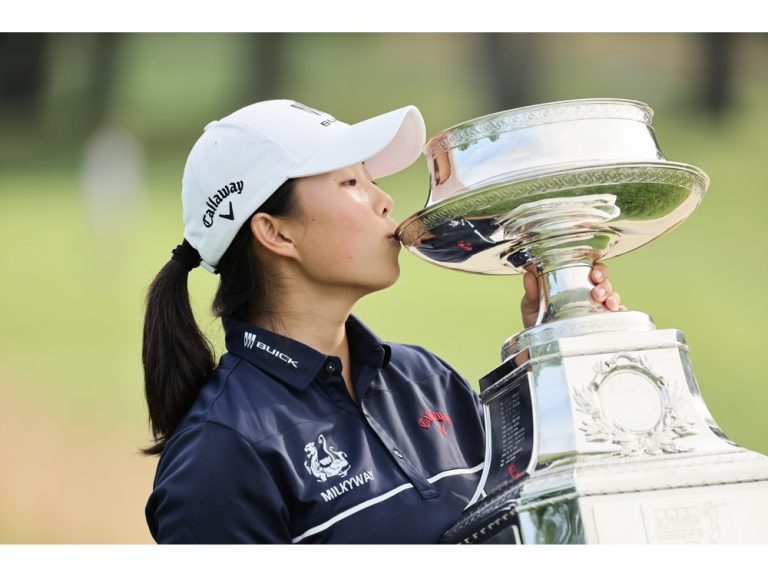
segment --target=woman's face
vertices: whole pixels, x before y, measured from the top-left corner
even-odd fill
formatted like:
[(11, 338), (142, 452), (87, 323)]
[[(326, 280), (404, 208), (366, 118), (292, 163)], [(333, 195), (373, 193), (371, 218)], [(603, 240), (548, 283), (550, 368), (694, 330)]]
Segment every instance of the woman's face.
[(346, 287), (366, 293), (384, 288), (394, 283), (399, 275), (398, 255), (401, 244), (394, 236), (397, 224), (391, 217), (394, 201), (373, 182), (363, 163), (329, 173), (298, 179), (296, 190), (306, 226), (296, 243), (301, 257), (301, 267), (312, 281), (332, 287)]

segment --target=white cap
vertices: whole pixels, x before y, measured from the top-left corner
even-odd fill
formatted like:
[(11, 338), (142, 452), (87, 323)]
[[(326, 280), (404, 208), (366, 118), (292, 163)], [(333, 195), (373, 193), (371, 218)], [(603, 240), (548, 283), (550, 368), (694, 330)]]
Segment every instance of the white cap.
[(253, 104), (239, 110), (220, 120), (209, 123), (189, 154), (183, 175), (182, 190), (184, 237), (200, 254), (203, 266), (213, 272), (243, 223), (288, 179), (329, 172), (364, 161), (374, 179), (401, 171), (418, 159), (426, 139), (426, 130), (422, 115), (415, 106), (407, 106), (352, 125), (338, 121), (328, 114), (290, 100), (272, 100)]

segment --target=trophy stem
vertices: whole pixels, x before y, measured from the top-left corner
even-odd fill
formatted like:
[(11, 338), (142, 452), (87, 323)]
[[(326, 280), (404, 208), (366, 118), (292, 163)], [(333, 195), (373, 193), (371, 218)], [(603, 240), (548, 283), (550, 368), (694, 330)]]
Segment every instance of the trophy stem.
[(594, 287), (590, 279), (590, 275), (592, 264), (590, 260), (570, 266), (540, 272), (538, 278), (540, 298), (540, 307), (536, 325), (549, 322), (603, 312), (607, 310), (604, 306), (594, 301), (591, 297), (591, 292)]

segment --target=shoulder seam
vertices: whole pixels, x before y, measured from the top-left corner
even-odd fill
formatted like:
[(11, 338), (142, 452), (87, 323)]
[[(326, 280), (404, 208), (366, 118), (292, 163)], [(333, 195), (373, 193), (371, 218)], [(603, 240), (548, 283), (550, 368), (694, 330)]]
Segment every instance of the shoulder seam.
[(230, 430), (239, 436), (251, 446), (255, 450), (258, 445), (274, 437), (285, 433), (303, 423), (313, 421), (308, 419), (304, 419), (293, 423), (287, 428), (277, 430), (270, 434), (256, 441), (253, 441), (233, 427), (216, 419), (209, 418), (209, 414), (216, 401), (223, 393), (228, 384), (228, 381), (232, 373), (239, 364), (245, 361), (250, 366), (254, 368), (269, 378), (273, 378), (258, 367), (248, 362), (241, 357), (236, 355), (238, 361), (231, 367), (230, 367), (219, 392), (212, 400), (201, 420), (200, 425), (206, 423), (211, 423)]

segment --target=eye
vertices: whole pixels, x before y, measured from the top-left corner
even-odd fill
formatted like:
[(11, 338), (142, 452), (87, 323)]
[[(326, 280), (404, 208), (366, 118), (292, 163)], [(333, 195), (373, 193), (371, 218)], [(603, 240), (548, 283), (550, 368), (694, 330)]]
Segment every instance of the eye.
[(352, 178), (341, 183), (345, 186), (354, 187), (358, 186), (357, 185), (358, 181), (356, 178)]

